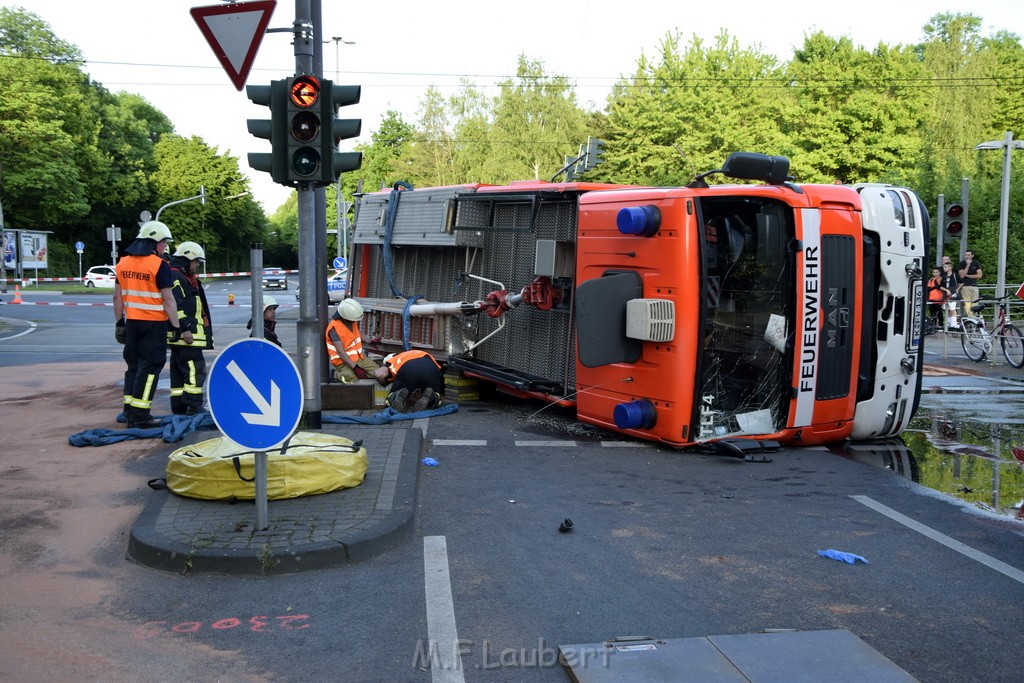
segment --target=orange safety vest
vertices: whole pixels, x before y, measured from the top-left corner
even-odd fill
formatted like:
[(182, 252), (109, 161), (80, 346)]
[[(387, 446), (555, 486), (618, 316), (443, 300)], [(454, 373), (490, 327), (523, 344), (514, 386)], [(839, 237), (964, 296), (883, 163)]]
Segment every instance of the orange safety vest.
[(441, 368), (437, 361), (427, 352), (420, 350), (410, 350), (398, 353), (383, 363), (389, 369), (389, 378), (394, 378), (403, 364), (416, 358), (427, 357), (431, 359), (440, 371)]
[(168, 317), (164, 308), (162, 293), (156, 283), (157, 272), (164, 263), (160, 256), (153, 254), (144, 256), (124, 256), (116, 266), (117, 281), (121, 289), (121, 294), (126, 318), (132, 320), (167, 321)]
[(945, 295), (941, 290), (941, 277), (930, 279), (928, 283), (929, 290), (928, 293), (928, 301), (934, 303), (941, 303), (944, 299)]
[[(354, 323), (351, 330), (345, 325), (344, 321), (337, 318), (332, 318), (325, 333), (327, 350), (332, 366), (337, 367), (343, 364), (340, 353), (345, 353), (354, 364), (364, 357), (361, 338), (358, 323)], [(336, 343), (335, 338), (341, 343)], [(337, 348), (341, 345), (341, 351)]]

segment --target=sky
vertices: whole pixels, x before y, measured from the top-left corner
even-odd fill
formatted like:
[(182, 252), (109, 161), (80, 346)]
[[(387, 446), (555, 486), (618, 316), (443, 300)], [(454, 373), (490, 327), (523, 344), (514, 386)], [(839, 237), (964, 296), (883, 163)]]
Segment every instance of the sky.
[[(431, 84), (447, 96), (457, 92), (462, 77), (482, 88), (514, 75), (520, 53), (543, 63), (546, 74), (566, 76), (575, 85), (578, 103), (596, 110), (603, 109), (609, 88), (618, 78), (631, 74), (641, 54), (653, 55), (668, 32), (679, 31), (685, 44), (693, 34), (710, 41), (724, 29), (744, 47), (756, 46), (785, 60), (810, 34), (820, 30), (833, 37), (847, 36), (863, 47), (916, 43), (923, 39), (923, 26), (935, 13), (970, 13), (982, 18), (982, 36), (1001, 29), (1024, 36), (1024, 3), (1007, 0), (898, 0), (861, 0), (844, 6), (820, 0), (695, 2), (684, 0), (580, 0), (558, 3), (547, 0), (520, 0), (508, 3), (473, 3), (435, 0), (407, 3), (385, 12), (378, 3), (321, 0), (324, 77), (362, 87), (361, 103), (342, 109), (342, 118), (362, 118), (362, 136), (342, 143), (342, 152), (370, 139), (387, 110), (397, 110), (406, 122), (416, 124), (420, 99)], [(226, 4), (207, 0), (0, 0), (0, 6), (22, 7), (40, 16), (59, 38), (80, 48), (88, 62), (82, 68), (111, 91), (137, 92), (166, 114), (181, 136), (199, 136), (219, 151), (238, 157), (256, 200), (270, 213), (286, 200), (291, 189), (273, 183), (267, 174), (248, 168), (247, 152), (269, 152), (269, 142), (249, 135), (246, 118), (269, 118), (269, 109), (252, 103), (235, 88), (189, 13), (191, 7)], [(246, 83), (263, 84), (295, 74), (295, 62), (290, 32), (266, 34)], [(289, 28), (295, 15), (295, 1), (279, 0), (269, 28)]]

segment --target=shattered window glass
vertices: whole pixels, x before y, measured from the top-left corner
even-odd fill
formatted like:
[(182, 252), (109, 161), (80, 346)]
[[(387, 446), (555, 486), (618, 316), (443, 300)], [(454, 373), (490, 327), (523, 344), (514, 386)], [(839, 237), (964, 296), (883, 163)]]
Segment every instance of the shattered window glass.
[(698, 441), (728, 436), (772, 434), (785, 426), (792, 378), (792, 333), (794, 329), (795, 289), (792, 265), (795, 258), (787, 248), (793, 236), (792, 211), (784, 204), (761, 198), (705, 198), (700, 205), (703, 219), (703, 304), (704, 320), (700, 383), (696, 400), (699, 407)]

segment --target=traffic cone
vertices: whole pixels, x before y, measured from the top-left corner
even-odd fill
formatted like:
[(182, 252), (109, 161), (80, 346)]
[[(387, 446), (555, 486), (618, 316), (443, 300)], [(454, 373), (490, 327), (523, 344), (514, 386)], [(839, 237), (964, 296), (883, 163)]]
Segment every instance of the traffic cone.
[(12, 304), (19, 304), (24, 303), (20, 293), (20, 286), (16, 284), (15, 289), (15, 296), (13, 300), (12, 299)]

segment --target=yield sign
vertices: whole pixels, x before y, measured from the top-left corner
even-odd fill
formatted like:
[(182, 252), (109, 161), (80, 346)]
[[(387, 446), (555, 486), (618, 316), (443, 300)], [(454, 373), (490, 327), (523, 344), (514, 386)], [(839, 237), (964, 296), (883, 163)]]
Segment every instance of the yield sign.
[(225, 70), (237, 90), (242, 90), (271, 17), (276, 5), (276, 0), (260, 0), (253, 2), (191, 8), (190, 13)]

